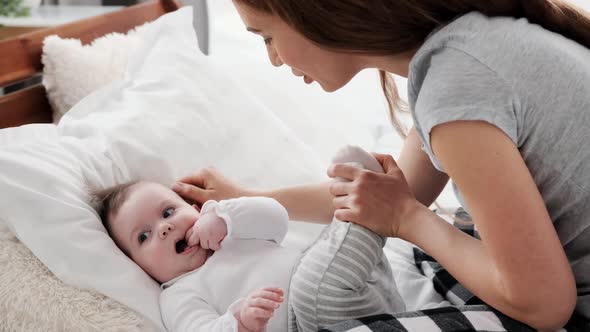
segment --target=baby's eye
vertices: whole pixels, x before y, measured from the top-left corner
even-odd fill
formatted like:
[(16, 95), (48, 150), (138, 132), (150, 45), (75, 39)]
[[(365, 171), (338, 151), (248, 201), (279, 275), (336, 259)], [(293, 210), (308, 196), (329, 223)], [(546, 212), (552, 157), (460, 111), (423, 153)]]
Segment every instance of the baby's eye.
[(148, 231), (146, 231), (139, 234), (138, 239), (139, 243), (141, 244), (148, 239), (149, 235), (152, 232)]
[(272, 38), (266, 38), (265, 37), (264, 42), (266, 45), (270, 45), (272, 42)]
[(172, 207), (170, 207), (163, 210), (162, 215), (163, 218), (168, 218), (173, 214), (175, 209)]

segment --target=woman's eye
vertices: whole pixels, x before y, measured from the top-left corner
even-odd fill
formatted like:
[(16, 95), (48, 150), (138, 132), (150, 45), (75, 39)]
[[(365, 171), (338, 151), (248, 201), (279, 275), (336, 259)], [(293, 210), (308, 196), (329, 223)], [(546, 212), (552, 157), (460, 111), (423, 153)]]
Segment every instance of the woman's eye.
[(139, 234), (138, 239), (139, 243), (141, 244), (148, 239), (150, 232), (148, 231), (146, 231)]
[(264, 42), (266, 45), (270, 45), (272, 42), (272, 38), (266, 38), (265, 37)]
[(168, 208), (166, 208), (162, 213), (162, 217), (165, 218), (165, 219), (170, 217), (174, 212), (174, 208), (170, 207)]

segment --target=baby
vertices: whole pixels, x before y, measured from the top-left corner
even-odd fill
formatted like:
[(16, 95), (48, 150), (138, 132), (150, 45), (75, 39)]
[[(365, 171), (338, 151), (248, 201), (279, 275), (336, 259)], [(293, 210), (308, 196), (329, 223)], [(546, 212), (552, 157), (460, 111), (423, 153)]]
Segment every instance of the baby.
[[(285, 208), (273, 199), (262, 197), (244, 197), (220, 201), (207, 201), (201, 209), (186, 202), (169, 188), (153, 182), (140, 181), (117, 186), (96, 194), (102, 204), (98, 210), (108, 232), (120, 249), (154, 279), (163, 285), (160, 303), (163, 321), (169, 331), (317, 331), (326, 326), (343, 320), (370, 315), (403, 311), (405, 306), (395, 286), (390, 266), (382, 250), (385, 239), (358, 225), (334, 219), (318, 238), (304, 253), (280, 245), (286, 234), (289, 217)], [(363, 150), (350, 148), (334, 162), (357, 162), (376, 171), (382, 171), (378, 162)]]

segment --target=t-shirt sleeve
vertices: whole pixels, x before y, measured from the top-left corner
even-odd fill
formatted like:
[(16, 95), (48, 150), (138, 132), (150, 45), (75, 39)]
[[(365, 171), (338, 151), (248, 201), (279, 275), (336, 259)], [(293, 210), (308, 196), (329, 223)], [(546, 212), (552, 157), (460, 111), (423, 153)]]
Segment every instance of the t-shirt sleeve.
[(444, 172), (443, 168), (433, 152), (430, 140), (430, 133), (435, 126), (445, 123), (456, 121), (484, 121), (495, 126), (505, 133), (516, 145), (518, 141), (517, 134), (517, 119), (515, 111), (515, 103), (513, 91), (509, 83), (486, 65), (463, 51), (451, 48), (447, 48), (432, 56), (430, 64), (417, 95), (416, 102), (414, 106), (414, 117), (416, 128), (424, 144), (423, 148), (430, 158), (436, 168)]

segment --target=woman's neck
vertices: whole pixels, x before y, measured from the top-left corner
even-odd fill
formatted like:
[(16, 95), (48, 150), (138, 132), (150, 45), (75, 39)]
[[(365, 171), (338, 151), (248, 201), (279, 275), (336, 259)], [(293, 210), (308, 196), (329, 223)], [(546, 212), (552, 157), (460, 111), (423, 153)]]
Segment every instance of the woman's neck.
[(411, 61), (413, 57), (417, 52), (418, 48), (404, 52), (393, 55), (377, 56), (374, 55), (366, 56), (365, 61), (365, 68), (375, 68), (400, 76), (407, 78), (409, 73), (409, 66)]

